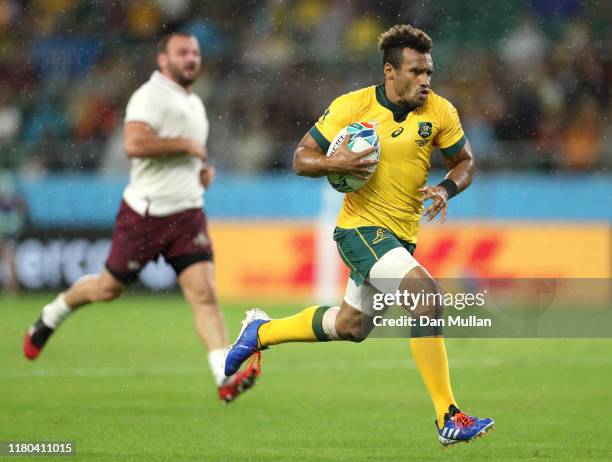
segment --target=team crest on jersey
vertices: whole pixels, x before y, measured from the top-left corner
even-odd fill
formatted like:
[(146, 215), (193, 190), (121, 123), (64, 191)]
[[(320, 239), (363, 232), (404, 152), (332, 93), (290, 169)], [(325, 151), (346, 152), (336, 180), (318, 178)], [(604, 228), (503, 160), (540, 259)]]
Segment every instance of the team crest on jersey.
[(418, 122), (418, 134), (423, 138), (428, 138), (432, 133), (432, 123), (430, 122)]

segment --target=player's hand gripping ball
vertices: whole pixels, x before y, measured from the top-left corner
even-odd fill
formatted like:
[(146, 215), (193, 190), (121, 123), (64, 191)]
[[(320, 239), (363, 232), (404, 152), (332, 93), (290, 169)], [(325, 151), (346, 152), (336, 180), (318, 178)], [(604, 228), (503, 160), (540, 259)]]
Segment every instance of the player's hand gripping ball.
[[(346, 137), (349, 136), (348, 149), (355, 153), (360, 153), (370, 148), (374, 148), (374, 151), (360, 157), (356, 156), (354, 161), (357, 165), (361, 160), (366, 161), (378, 161), (380, 158), (380, 147), (374, 124), (369, 122), (355, 122), (341, 130), (332, 141), (327, 152), (327, 156), (333, 156)], [(364, 174), (359, 176), (352, 175), (348, 173), (339, 173), (335, 172), (327, 175), (327, 179), (333, 188), (340, 192), (353, 192), (363, 187), (375, 172), (377, 164), (366, 167)]]

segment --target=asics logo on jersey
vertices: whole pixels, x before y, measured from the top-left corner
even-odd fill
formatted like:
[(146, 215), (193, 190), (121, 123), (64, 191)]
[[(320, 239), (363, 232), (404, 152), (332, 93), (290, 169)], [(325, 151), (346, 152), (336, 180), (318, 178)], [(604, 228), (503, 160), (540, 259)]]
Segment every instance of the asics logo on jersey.
[(403, 127), (399, 127), (399, 128), (392, 132), (391, 135), (394, 138), (398, 136), (402, 133), (404, 129)]
[(384, 234), (384, 229), (378, 229), (375, 237), (372, 241), (372, 244), (377, 244), (383, 240), (388, 238), (389, 236)]

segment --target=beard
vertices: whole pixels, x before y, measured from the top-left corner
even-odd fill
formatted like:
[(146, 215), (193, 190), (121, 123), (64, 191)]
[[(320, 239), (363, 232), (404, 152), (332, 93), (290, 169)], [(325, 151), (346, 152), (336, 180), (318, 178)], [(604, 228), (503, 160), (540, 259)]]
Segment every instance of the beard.
[(198, 74), (198, 72), (193, 73), (193, 76), (188, 76), (184, 74), (184, 71), (173, 65), (170, 62), (168, 65), (168, 70), (171, 75), (176, 82), (183, 87), (187, 87), (191, 86), (196, 79)]
[(417, 96), (415, 92), (412, 88), (404, 86), (398, 86), (400, 87), (394, 85), (394, 89), (396, 93), (400, 98), (399, 105), (404, 107), (410, 110), (413, 110), (424, 105), (426, 101), (421, 101)]
[(425, 101), (420, 101), (415, 98), (414, 99), (402, 98), (400, 101), (400, 105), (409, 110), (413, 110), (417, 108), (422, 107), (425, 103)]

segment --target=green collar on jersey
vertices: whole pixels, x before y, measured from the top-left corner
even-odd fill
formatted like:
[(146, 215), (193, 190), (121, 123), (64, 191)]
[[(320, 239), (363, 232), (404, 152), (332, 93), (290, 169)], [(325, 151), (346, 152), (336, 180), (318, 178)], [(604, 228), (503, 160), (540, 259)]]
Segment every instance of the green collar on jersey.
[(403, 122), (411, 110), (412, 109), (402, 106), (398, 105), (390, 101), (386, 95), (385, 90), (384, 84), (382, 85), (376, 85), (376, 98), (378, 103), (392, 112), (395, 122)]

